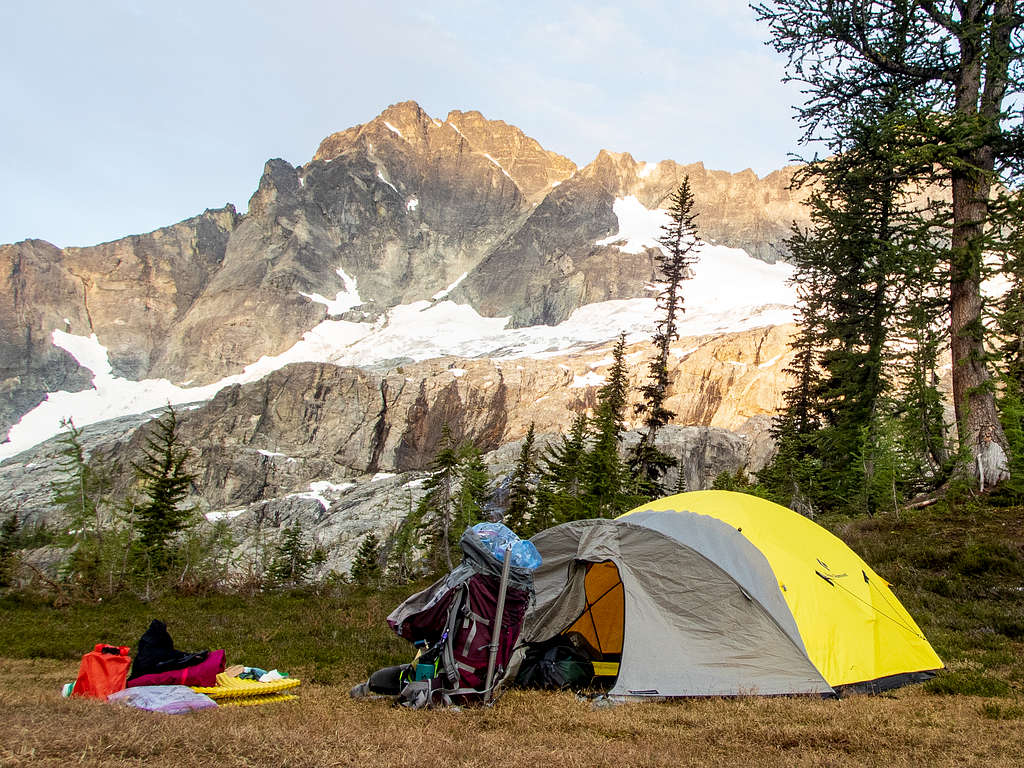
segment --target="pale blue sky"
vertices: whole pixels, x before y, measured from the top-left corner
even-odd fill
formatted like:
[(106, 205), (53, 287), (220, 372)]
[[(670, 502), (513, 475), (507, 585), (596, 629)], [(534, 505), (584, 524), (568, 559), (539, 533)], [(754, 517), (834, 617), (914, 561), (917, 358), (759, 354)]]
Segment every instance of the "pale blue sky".
[(5, 0), (0, 7), (0, 90), (6, 118), (0, 123), (0, 244), (35, 236), (62, 245), (87, 245), (160, 227), (230, 201), (244, 211), (267, 158), (280, 156), (295, 164), (307, 162), (325, 135), (371, 119), (391, 103), (415, 99), (431, 116), (442, 117), (451, 109), (473, 110), (516, 125), (545, 146), (585, 166), (602, 148), (630, 152), (639, 160), (703, 161), (708, 167), (736, 171), (751, 167), (761, 175), (785, 164), (799, 134), (790, 106), (800, 98), (795, 87), (781, 85), (782, 63), (763, 43), (765, 35), (744, 0), (633, 0), (629, 3), (433, 0), (429, 3), (308, 0), (273, 1)]

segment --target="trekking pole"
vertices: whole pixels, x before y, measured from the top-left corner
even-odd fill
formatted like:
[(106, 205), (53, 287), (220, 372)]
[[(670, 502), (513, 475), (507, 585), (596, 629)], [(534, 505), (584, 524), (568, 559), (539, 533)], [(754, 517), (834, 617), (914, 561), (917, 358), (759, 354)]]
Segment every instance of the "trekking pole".
[(509, 544), (505, 550), (505, 554), (499, 588), (492, 640), (489, 649), (489, 655), (487, 673), (485, 682), (484, 701), (489, 704), (493, 698), (492, 685), (496, 664), (498, 650), (500, 646), (503, 616), (510, 569), (511, 565), (512, 548)]

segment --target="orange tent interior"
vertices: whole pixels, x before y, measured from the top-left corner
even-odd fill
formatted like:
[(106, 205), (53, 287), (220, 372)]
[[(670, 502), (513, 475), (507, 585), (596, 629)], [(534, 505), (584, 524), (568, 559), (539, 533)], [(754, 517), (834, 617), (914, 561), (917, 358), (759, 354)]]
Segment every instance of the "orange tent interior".
[[(604, 662), (619, 662), (622, 652), (624, 628), (624, 590), (617, 567), (611, 562), (588, 563), (585, 579), (586, 605), (580, 617), (562, 633), (578, 632), (600, 654)], [(595, 670), (600, 674), (599, 667), (595, 664)], [(609, 668), (605, 673), (615, 673)], [(614, 664), (615, 672), (618, 665)]]

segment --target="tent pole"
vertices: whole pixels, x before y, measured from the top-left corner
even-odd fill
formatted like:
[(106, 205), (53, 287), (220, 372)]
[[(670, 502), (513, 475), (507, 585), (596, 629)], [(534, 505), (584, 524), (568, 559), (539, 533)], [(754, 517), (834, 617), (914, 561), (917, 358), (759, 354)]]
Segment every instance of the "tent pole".
[(506, 546), (500, 583), (493, 629), (491, 640), (484, 694), (485, 703), (490, 703), (493, 698), (492, 684), (495, 670), (497, 653), (500, 646), (502, 625), (511, 561), (511, 545)]

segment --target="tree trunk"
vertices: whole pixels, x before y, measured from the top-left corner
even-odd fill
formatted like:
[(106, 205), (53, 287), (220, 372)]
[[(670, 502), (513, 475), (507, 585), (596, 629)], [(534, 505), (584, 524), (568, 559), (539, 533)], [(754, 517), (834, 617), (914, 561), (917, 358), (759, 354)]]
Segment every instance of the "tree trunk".
[[(985, 363), (984, 332), (982, 316), (981, 279), (985, 229), (988, 219), (994, 157), (991, 144), (964, 149), (952, 173), (953, 228), (951, 240), (950, 289), (952, 375), (954, 405), (960, 444), (965, 453), (961, 470), (976, 480), (982, 489), (1009, 479), (1008, 444), (998, 417), (991, 378)], [(961, 64), (956, 91), (955, 117), (965, 120), (978, 119), (998, 124), (998, 115), (1006, 83), (1005, 58), (991, 49), (982, 94), (983, 45), (977, 32), (971, 31), (961, 37)], [(980, 22), (982, 14), (978, 3), (970, 3), (967, 10), (968, 22)], [(1002, 41), (993, 33), (992, 45), (997, 47)], [(975, 23), (965, 28), (979, 29)]]
[[(1009, 475), (1007, 454), (1008, 444), (998, 417), (990, 375), (984, 363), (984, 344), (979, 335), (982, 305), (978, 273), (964, 274), (957, 269), (957, 247), (954, 236), (953, 275), (951, 285), (951, 325), (952, 377), (954, 405), (960, 443), (966, 453), (962, 470), (977, 481), (983, 489), (1007, 479)], [(957, 207), (957, 186), (954, 181), (954, 211)]]

